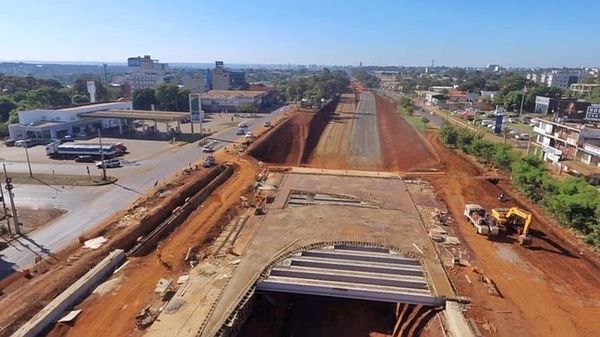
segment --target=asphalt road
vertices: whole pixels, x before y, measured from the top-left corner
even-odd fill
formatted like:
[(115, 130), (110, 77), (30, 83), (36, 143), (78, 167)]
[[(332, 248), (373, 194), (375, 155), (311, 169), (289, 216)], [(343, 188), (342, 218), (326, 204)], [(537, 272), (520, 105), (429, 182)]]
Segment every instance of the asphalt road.
[(376, 107), (374, 94), (370, 92), (362, 92), (360, 98), (355, 114), (355, 119), (352, 126), (349, 150), (349, 156), (359, 160), (358, 166), (361, 162), (369, 166), (375, 166), (381, 163), (381, 151), (378, 130)]
[[(0, 252), (0, 280), (15, 270), (30, 266), (36, 256), (43, 256), (49, 259), (48, 253), (57, 251), (76, 241), (79, 236), (91, 230), (120, 210), (125, 208), (142, 194), (153, 187), (156, 182), (173, 175), (186, 167), (192, 162), (199, 160), (206, 155), (197, 143), (191, 143), (162, 153), (152, 158), (142, 161), (139, 166), (124, 169), (131, 169), (136, 171), (123, 177), (115, 184), (96, 187), (73, 187), (65, 188), (40, 185), (16, 185), (14, 192), (17, 205), (56, 205), (71, 210), (56, 220), (24, 237), (12, 241), (9, 246)], [(236, 135), (236, 128), (234, 127), (211, 136), (211, 138), (221, 140), (216, 149), (231, 144), (242, 136)], [(285, 111), (288, 107), (283, 107), (263, 117), (247, 119), (249, 129), (253, 130), (262, 126), (265, 121), (270, 121)], [(22, 168), (25, 173), (26, 168), (16, 164), (10, 170), (15, 171)]]

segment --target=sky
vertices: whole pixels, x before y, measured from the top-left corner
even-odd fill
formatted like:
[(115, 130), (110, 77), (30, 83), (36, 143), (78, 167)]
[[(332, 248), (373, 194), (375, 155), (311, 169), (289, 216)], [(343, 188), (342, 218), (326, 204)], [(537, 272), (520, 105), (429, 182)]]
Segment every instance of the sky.
[(149, 54), (163, 62), (211, 62), (222, 59), (225, 63), (270, 64), (368, 65), (430, 65), (433, 59), (436, 65), (461, 66), (484, 66), (488, 64), (498, 64), (509, 67), (600, 66), (600, 0), (482, 0), (474, 1), (452, 0), (372, 0), (368, 1), (340, 0), (238, 0), (93, 0), (0, 0), (0, 60), (125, 62), (128, 57)]

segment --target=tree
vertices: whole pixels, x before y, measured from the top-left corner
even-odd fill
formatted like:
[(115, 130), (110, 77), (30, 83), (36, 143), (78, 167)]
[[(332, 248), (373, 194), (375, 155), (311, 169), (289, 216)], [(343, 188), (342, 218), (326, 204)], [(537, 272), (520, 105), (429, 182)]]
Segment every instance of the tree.
[(17, 105), (15, 101), (9, 97), (0, 96), (0, 122), (4, 122), (8, 121), (10, 113), (13, 110), (17, 107)]
[(427, 127), (430, 122), (430, 120), (429, 119), (425, 117), (421, 117), (421, 121), (424, 125), (426, 129)]
[(156, 98), (154, 89), (141, 89), (134, 91), (132, 97), (133, 101), (132, 102), (134, 109), (141, 110), (151, 110), (151, 106), (158, 103)]
[(177, 85), (169, 83), (164, 83), (156, 86), (155, 93), (156, 99), (161, 107), (161, 109), (170, 110), (178, 110), (175, 108), (179, 92), (179, 88)]
[(522, 91), (510, 91), (504, 98), (504, 107), (509, 111), (514, 111), (520, 109), (520, 105), (523, 95)]
[(85, 103), (90, 102), (90, 98), (85, 95), (81, 95), (83, 94), (75, 93), (71, 98), (72, 102), (76, 104)]
[(449, 123), (444, 121), (439, 131), (439, 135), (441, 140), (446, 144), (454, 147), (458, 144), (457, 143), (458, 136), (456, 127), (455, 127)]

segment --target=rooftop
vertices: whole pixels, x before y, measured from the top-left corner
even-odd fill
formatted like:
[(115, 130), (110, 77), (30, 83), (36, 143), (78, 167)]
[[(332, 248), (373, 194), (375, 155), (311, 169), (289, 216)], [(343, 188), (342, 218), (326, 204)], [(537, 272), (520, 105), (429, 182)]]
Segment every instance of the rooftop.
[(211, 90), (201, 95), (202, 98), (221, 98), (244, 97), (251, 97), (251, 98), (260, 96), (265, 94), (263, 91), (238, 90), (237, 90)]

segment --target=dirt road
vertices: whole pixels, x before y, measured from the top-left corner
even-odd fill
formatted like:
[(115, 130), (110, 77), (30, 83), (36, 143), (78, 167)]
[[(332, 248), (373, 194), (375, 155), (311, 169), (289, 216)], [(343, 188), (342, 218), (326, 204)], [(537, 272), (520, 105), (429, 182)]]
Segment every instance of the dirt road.
[(354, 113), (356, 109), (355, 94), (348, 93), (342, 95), (334, 113), (331, 117), (308, 163), (309, 166), (315, 167), (335, 169), (342, 169), (348, 167), (348, 153), (353, 122), (356, 117)]
[[(498, 207), (497, 195), (502, 191), (489, 181), (472, 178), (483, 173), (462, 156), (442, 146), (435, 135), (431, 134), (427, 138), (439, 156), (448, 175), (443, 177), (430, 176), (425, 178), (431, 182), (455, 219), (464, 241), (469, 246), (474, 258), (474, 264), (496, 283), (504, 298), (489, 295), (485, 287), (477, 281), (477, 276), (469, 268), (459, 268), (450, 272), (461, 293), (473, 299), (473, 304), (467, 314), (478, 321), (489, 320), (497, 330), (496, 336), (597, 336), (600, 328), (600, 270), (550, 231), (551, 225), (541, 218), (534, 218), (533, 244), (530, 248), (519, 247), (514, 234), (509, 237), (502, 236), (496, 241), (490, 241), (485, 237), (475, 234), (474, 229), (462, 218), (462, 208), (466, 202), (476, 202), (488, 208)], [(513, 201), (505, 206), (517, 205), (529, 209), (528, 203), (522, 203), (513, 196)], [(465, 277), (466, 273), (474, 283), (469, 284)]]
[(375, 95), (377, 109), (378, 113), (380, 141), (383, 153), (383, 165), (385, 170), (394, 171), (404, 171), (434, 169), (438, 167), (438, 159), (427, 143), (423, 141), (422, 137), (396, 110), (396, 104), (388, 99)]

